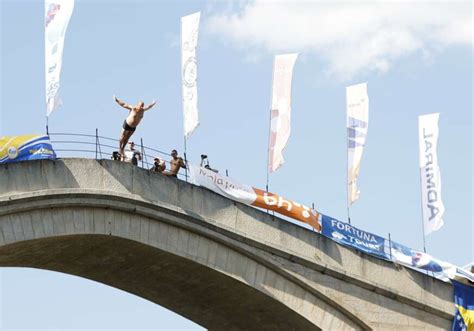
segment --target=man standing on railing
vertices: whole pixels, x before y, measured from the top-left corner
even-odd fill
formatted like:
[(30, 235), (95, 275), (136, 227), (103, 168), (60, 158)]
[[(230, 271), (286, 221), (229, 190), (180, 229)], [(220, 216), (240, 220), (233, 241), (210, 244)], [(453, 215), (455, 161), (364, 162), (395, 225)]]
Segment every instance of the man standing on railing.
[(177, 177), (178, 172), (180, 168), (186, 168), (186, 164), (182, 158), (178, 156), (178, 154), (176, 150), (172, 150), (171, 154), (172, 158), (170, 162), (170, 170), (168, 171), (163, 171), (162, 174), (173, 177)]
[(132, 106), (125, 103), (114, 96), (114, 100), (122, 107), (129, 110), (129, 114), (123, 124), (122, 130), (119, 143), (119, 152), (121, 156), (121, 160), (123, 161), (125, 160), (124, 149), (128, 141), (133, 134), (144, 115), (144, 112), (150, 109), (156, 104), (155, 100), (149, 105), (145, 107), (144, 102), (140, 100), (137, 105)]

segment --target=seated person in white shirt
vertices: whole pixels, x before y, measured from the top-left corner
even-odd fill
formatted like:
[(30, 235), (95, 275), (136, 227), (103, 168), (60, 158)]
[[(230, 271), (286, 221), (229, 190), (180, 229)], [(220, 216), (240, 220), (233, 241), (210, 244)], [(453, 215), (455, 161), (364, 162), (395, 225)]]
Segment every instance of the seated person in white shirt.
[(139, 162), (142, 158), (142, 156), (140, 152), (136, 150), (135, 149), (135, 145), (133, 141), (128, 143), (128, 148), (124, 153), (125, 155), (124, 160), (125, 162), (129, 162), (135, 165), (138, 165), (138, 160)]

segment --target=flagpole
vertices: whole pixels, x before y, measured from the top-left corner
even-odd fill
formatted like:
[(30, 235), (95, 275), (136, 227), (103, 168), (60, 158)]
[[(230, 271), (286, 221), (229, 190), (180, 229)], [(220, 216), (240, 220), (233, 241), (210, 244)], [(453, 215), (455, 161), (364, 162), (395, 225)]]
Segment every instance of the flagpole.
[(271, 117), (272, 113), (273, 93), (274, 76), (275, 66), (275, 55), (273, 58), (272, 72), (271, 89), (270, 102), (269, 123), (268, 138), (267, 153), (266, 178), (266, 191), (269, 192), (269, 174), (270, 154), (270, 149), (271, 129)]
[[(347, 211), (348, 223), (351, 224), (350, 212), (349, 193), (349, 173), (348, 175), (349, 165), (349, 138), (347, 126), (347, 115), (348, 117), (347, 110), (347, 104), (346, 106), (346, 190), (347, 194), (346, 197)], [(347, 100), (347, 95), (346, 98)]]
[(183, 74), (184, 76), (183, 69), (183, 42), (182, 25), (183, 25), (182, 21), (182, 17), (181, 16), (180, 23), (180, 36), (181, 56), (181, 78), (182, 102), (183, 122), (184, 143), (184, 150), (185, 166), (186, 164), (185, 171), (185, 179), (187, 183), (187, 159), (186, 161), (187, 155), (187, 139), (186, 135), (184, 121), (185, 123), (184, 101), (183, 88)]
[(270, 154), (269, 156), (270, 151), (270, 147), (271, 129), (271, 114), (272, 110), (270, 108), (269, 125), (268, 143), (267, 150), (267, 155), (266, 174), (266, 189), (267, 193), (269, 189), (269, 170)]
[(423, 214), (423, 196), (422, 177), (422, 170), (420, 167), (420, 185), (421, 211), (421, 219), (422, 229), (423, 243), (423, 247), (424, 253), (426, 253), (426, 249), (425, 232)]
[(49, 117), (50, 116), (46, 115), (46, 133), (49, 137)]

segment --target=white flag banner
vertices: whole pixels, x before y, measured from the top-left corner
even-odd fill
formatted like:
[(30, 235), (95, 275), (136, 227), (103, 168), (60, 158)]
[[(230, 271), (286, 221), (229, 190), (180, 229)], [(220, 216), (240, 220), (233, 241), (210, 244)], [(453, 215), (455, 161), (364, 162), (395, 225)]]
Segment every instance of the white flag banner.
[(293, 69), (298, 53), (293, 54), (277, 55), (274, 60), (272, 93), (271, 116), (269, 144), (269, 148), (268, 169), (270, 173), (275, 171), (284, 163), (283, 152), (289, 138), (291, 130), (291, 88)]
[(63, 52), (65, 35), (69, 21), (73, 11), (74, 5), (74, 0), (45, 0), (45, 68), (47, 117), (60, 106), (61, 102), (58, 94)]
[(438, 125), (439, 113), (425, 115), (419, 116), (419, 161), (421, 181), (422, 203), (422, 209), (424, 228), (424, 236), (432, 232), (440, 229), (444, 224), (442, 219), (445, 209), (442, 201), (441, 192), (441, 178), (438, 163), (437, 151), (438, 131), (439, 133)]
[(192, 134), (199, 124), (197, 104), (198, 99), (197, 92), (197, 73), (196, 50), (198, 38), (198, 33), (200, 16), (200, 12), (195, 13), (181, 18), (181, 36), (182, 64), (182, 91), (183, 105), (184, 127), (184, 135), (186, 139)]
[(348, 205), (350, 205), (359, 198), (360, 192), (357, 186), (357, 181), (359, 174), (361, 160), (368, 130), (369, 104), (369, 100), (367, 90), (367, 83), (363, 83), (346, 87), (346, 103), (347, 115), (346, 119), (347, 133), (347, 153), (348, 167), (347, 171), (348, 189)]

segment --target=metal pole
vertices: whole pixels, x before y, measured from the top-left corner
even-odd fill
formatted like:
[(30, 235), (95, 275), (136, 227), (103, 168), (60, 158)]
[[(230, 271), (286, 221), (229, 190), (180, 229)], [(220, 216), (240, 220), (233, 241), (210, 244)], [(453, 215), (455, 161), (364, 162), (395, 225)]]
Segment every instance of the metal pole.
[(272, 74), (271, 89), (270, 102), (269, 123), (269, 127), (268, 142), (267, 151), (266, 180), (266, 190), (268, 194), (269, 178), (269, 172), (270, 154), (269, 156), (270, 150), (271, 129), (271, 124), (272, 106), (274, 77), (275, 65), (275, 56), (273, 59)]
[(424, 253), (426, 253), (426, 249), (425, 234), (424, 224), (423, 213), (423, 199), (422, 192), (423, 194), (422, 183), (422, 171), (420, 167), (420, 189), (421, 207), (421, 217), (422, 229), (423, 243), (423, 247)]
[(187, 183), (188, 181), (188, 172), (187, 165), (188, 167), (187, 162), (187, 156), (185, 151), (184, 155), (185, 165), (185, 179)]
[(99, 139), (98, 128), (97, 130), (97, 142), (99, 150), (100, 158), (103, 159), (103, 156), (101, 150), (100, 137)]
[(97, 161), (98, 151), (98, 129), (96, 128), (95, 132), (96, 136), (95, 147), (95, 158)]
[(348, 159), (349, 157), (349, 139), (347, 127), (347, 108), (346, 111), (346, 185), (347, 197), (346, 195), (347, 211), (348, 223), (351, 224), (350, 212), (349, 193), (349, 175), (348, 171), (349, 163)]
[(392, 260), (392, 248), (391, 241), (391, 237), (390, 233), (388, 233), (389, 241), (389, 246), (390, 260)]
[(228, 169), (226, 169), (226, 177), (230, 176), (228, 174)]
[(47, 114), (46, 119), (46, 133), (49, 137), (49, 117)]
[(184, 152), (185, 166), (186, 164), (185, 171), (185, 179), (187, 183), (188, 174), (187, 163), (187, 140), (185, 135), (184, 137)]
[(145, 155), (144, 151), (143, 138), (139, 138), (141, 139), (141, 151), (142, 155), (141, 159), (142, 163), (142, 168), (144, 168), (144, 159)]

